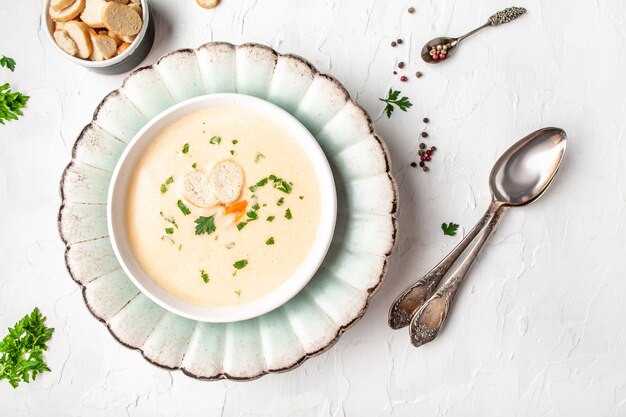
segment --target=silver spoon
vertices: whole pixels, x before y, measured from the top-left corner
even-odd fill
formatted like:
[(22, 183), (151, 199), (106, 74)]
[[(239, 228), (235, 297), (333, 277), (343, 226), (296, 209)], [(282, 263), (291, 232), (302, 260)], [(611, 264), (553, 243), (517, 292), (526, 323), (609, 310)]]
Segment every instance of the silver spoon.
[(426, 43), (422, 49), (421, 54), (423, 60), (428, 63), (438, 63), (447, 60), (455, 51), (457, 46), (462, 40), (487, 27), (498, 26), (516, 19), (527, 12), (525, 8), (517, 7), (510, 7), (494, 14), (490, 16), (487, 22), (481, 26), (457, 38), (445, 37), (441, 37), (435, 38)]
[[(392, 305), (389, 314), (389, 325), (395, 329), (411, 324), (411, 342), (417, 346), (432, 340), (436, 337), (447, 315), (450, 304), (464, 277), (507, 206), (522, 206), (536, 201), (549, 187), (560, 165), (566, 146), (566, 133), (560, 128), (544, 128), (527, 136), (508, 149), (498, 160), (491, 171), (490, 182), (492, 201), (484, 216), (460, 243), (438, 264), (428, 273), (400, 295)], [(432, 295), (442, 278), (475, 238), (485, 228), (479, 240), (459, 267), (440, 289)]]

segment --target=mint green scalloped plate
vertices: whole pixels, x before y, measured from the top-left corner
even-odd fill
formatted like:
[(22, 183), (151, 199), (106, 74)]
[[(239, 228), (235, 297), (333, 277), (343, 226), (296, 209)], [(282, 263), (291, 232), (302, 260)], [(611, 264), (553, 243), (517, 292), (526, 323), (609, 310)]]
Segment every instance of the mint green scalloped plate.
[[(368, 115), (336, 80), (319, 72), (308, 62), (298, 56), (278, 54), (270, 48), (257, 44), (233, 45), (225, 43), (209, 43), (195, 50), (179, 50), (164, 56), (154, 65), (136, 70), (127, 77), (122, 86), (105, 97), (95, 111), (92, 122), (84, 128), (74, 145), (72, 160), (65, 170), (60, 185), (62, 200), (58, 222), (59, 230), (66, 247), (66, 264), (71, 276), (81, 287), (86, 304), (94, 316), (104, 323), (119, 342), (140, 352), (151, 363), (169, 369), (179, 369), (189, 376), (201, 379), (254, 379), (268, 373), (290, 370), (332, 346), (343, 332), (363, 315), (370, 298), (383, 280), (396, 235), (397, 188), (391, 175), (388, 152), (384, 143), (376, 134)], [(300, 120), (318, 140), (332, 167), (338, 194), (337, 225), (331, 248), (321, 267), (304, 290), (282, 307), (260, 317), (235, 323), (215, 324), (192, 321), (164, 310), (141, 293), (123, 272), (113, 252), (107, 235), (106, 200), (110, 178), (120, 154), (137, 131), (151, 119), (174, 104), (199, 95), (225, 92), (253, 95), (279, 105)]]

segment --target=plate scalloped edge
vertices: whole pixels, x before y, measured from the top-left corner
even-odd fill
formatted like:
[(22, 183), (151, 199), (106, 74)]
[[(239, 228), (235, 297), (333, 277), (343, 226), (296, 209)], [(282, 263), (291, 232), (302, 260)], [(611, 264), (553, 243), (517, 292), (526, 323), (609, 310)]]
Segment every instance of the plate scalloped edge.
[[(179, 369), (188, 376), (204, 380), (229, 379), (250, 381), (266, 374), (288, 371), (332, 347), (343, 333), (363, 316), (370, 300), (384, 279), (397, 233), (398, 194), (386, 145), (376, 133), (371, 119), (336, 79), (319, 72), (306, 59), (290, 54), (279, 54), (267, 46), (250, 43), (237, 46), (223, 42), (212, 42), (195, 49), (183, 49), (166, 54), (153, 65), (140, 68), (130, 73), (119, 88), (106, 95), (97, 107), (92, 120), (82, 131), (74, 144), (71, 161), (64, 170), (60, 184), (61, 205), (58, 217), (58, 230), (66, 247), (65, 262), (70, 275), (81, 287), (84, 300), (91, 314), (106, 325), (113, 337), (124, 346), (138, 350), (152, 364), (170, 370)], [(278, 105), (294, 115), (312, 132), (326, 153), (336, 178), (339, 208), (335, 238), (324, 263), (309, 285), (284, 306), (258, 318), (226, 325), (196, 322), (177, 316), (158, 307), (137, 290), (122, 272), (110, 247), (106, 227), (106, 195), (111, 172), (126, 144), (147, 121), (175, 103), (196, 96), (216, 92), (235, 92), (260, 97)], [(367, 229), (373, 239), (364, 239), (359, 233)]]

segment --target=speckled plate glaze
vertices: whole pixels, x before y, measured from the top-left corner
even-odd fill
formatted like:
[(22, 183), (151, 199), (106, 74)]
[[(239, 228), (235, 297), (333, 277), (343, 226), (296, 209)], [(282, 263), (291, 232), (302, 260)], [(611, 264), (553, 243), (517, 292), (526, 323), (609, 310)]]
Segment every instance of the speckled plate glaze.
[[(390, 172), (390, 162), (385, 144), (375, 133), (370, 118), (334, 78), (320, 73), (308, 62), (298, 56), (278, 54), (270, 48), (257, 44), (233, 45), (226, 43), (209, 43), (195, 50), (179, 50), (164, 56), (154, 65), (136, 70), (127, 77), (122, 86), (105, 97), (96, 110), (91, 123), (84, 128), (74, 145), (72, 160), (65, 170), (60, 183), (62, 202), (58, 222), (61, 236), (66, 245), (66, 264), (71, 276), (81, 287), (86, 304), (94, 316), (104, 323), (119, 342), (140, 352), (151, 363), (169, 369), (179, 369), (189, 376), (209, 380), (225, 378), (243, 380), (254, 379), (271, 372), (287, 371), (331, 347), (343, 332), (363, 315), (370, 298), (383, 280), (396, 235), (397, 189)], [(178, 102), (200, 95), (233, 92), (263, 98), (285, 109), (301, 121), (319, 141), (332, 167), (338, 194), (337, 226), (331, 248), (321, 267), (305, 289), (283, 306), (265, 315), (245, 321), (222, 324), (196, 322), (168, 312), (140, 293), (123, 272), (112, 250), (107, 233), (106, 208), (107, 191), (114, 166), (126, 145), (140, 128), (156, 115)]]

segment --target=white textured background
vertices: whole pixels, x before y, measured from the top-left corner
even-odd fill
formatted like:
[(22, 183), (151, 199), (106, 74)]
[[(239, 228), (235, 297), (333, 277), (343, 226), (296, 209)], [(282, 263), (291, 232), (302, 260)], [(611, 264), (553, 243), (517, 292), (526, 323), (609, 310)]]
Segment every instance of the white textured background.
[[(208, 41), (257, 42), (306, 57), (322, 71), (337, 77), (371, 114), (390, 149), (401, 196), (399, 237), (388, 277), (364, 318), (345, 334), (331, 351), (312, 359), (290, 373), (266, 376), (254, 382), (202, 382), (149, 365), (137, 352), (121, 347), (85, 308), (79, 289), (64, 269), (63, 248), (56, 229), (59, 176), (70, 158), (71, 145), (103, 96), (121, 83), (123, 76), (101, 76), (71, 64), (53, 50), (40, 26), (41, 7), (37, 1), (0, 0), (0, 53), (16, 58), (17, 72), (0, 71), (0, 78), (32, 97), (22, 119), (0, 127), (0, 332), (38, 305), (56, 330), (46, 358), (53, 371), (15, 390), (0, 380), (0, 416), (466, 416), (626, 416), (626, 282), (624, 130), (626, 111), (626, 1), (519, 0), (530, 12), (517, 22), (482, 32), (466, 42), (446, 65), (427, 66), (419, 60), (420, 45), (435, 35), (459, 34), (482, 23), (492, 13), (511, 4), (495, 0), (392, 0), (226, 0), (214, 11), (201, 10), (193, 0), (154, 0), (158, 36), (145, 64), (174, 49), (197, 46)], [(391, 331), (386, 324), (386, 312), (395, 295), (433, 266), (461, 237), (444, 237), (439, 227), (442, 222), (455, 221), (468, 231), (489, 203), (487, 180), (492, 162), (514, 141), (537, 128), (553, 125), (566, 129), (570, 139), (565, 163), (551, 191), (538, 204), (510, 211), (462, 289), (445, 331), (435, 342), (418, 349), (409, 346), (407, 331)], [(439, 147), (428, 175), (410, 167), (425, 115), (431, 119), (429, 144)], [(400, 88), (415, 104), (410, 111), (387, 120), (378, 99), (390, 87)], [(397, 61), (407, 62), (408, 84), (391, 74)], [(399, 36), (406, 42), (394, 49), (388, 44)], [(412, 74), (418, 69), (425, 74), (419, 81)], [(418, 10), (411, 16), (406, 11), (411, 4)]]

